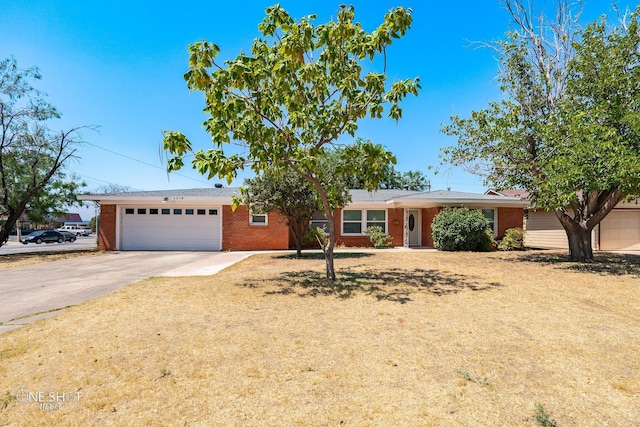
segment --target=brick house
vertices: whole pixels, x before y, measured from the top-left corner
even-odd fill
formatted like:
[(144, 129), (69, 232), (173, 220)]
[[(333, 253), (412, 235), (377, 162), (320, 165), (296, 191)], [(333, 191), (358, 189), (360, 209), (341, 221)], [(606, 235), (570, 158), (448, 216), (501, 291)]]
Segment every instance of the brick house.
[[(618, 203), (608, 215), (592, 230), (592, 246), (595, 250), (610, 251), (622, 250), (626, 251), (635, 250), (640, 250), (640, 205), (637, 197), (631, 201), (625, 201)], [(545, 249), (568, 249), (568, 237), (554, 211), (546, 211), (542, 209), (526, 209), (524, 221), (525, 243), (526, 247)], [(527, 200), (529, 195), (525, 190), (494, 190), (487, 190), (487, 195), (499, 195), (511, 197), (517, 197)]]
[[(203, 188), (198, 189), (132, 192), (113, 194), (80, 194), (77, 199), (99, 201), (100, 207), (99, 248), (105, 250), (262, 250), (287, 249), (295, 246), (284, 218), (276, 213), (254, 214), (243, 205), (232, 211), (232, 197), (239, 194), (238, 188)], [(526, 202), (517, 197), (445, 191), (424, 192), (403, 190), (379, 190), (375, 192), (351, 190), (352, 201), (347, 207), (334, 211), (338, 244), (357, 247), (372, 246), (364, 231), (369, 226), (380, 225), (393, 239), (393, 246), (433, 247), (431, 224), (437, 213), (445, 207), (464, 207), (480, 209), (489, 220), (496, 238), (501, 238), (508, 228), (523, 227), (523, 212)], [(321, 226), (327, 221), (319, 212), (312, 217), (312, 225)]]

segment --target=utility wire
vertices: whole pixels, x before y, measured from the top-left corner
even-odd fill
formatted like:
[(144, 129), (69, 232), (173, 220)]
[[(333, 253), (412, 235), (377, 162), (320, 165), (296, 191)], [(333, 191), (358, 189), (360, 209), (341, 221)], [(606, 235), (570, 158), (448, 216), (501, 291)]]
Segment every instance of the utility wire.
[[(111, 153), (125, 158), (131, 160), (138, 162), (147, 166), (165, 171), (167, 170), (157, 165), (152, 164), (132, 157), (109, 149), (97, 145), (86, 141), (83, 143), (90, 145), (94, 147)], [(177, 172), (172, 172), (172, 174), (194, 181), (211, 185), (211, 183), (207, 181), (198, 180), (198, 179), (181, 174)]]

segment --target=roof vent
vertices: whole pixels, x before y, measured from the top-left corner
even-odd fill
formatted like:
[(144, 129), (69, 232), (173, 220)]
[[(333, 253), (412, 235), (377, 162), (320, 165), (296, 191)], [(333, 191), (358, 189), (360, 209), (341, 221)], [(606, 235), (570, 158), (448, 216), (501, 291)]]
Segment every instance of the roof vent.
[(215, 183), (214, 186), (216, 188), (223, 188), (223, 184), (219, 183)]

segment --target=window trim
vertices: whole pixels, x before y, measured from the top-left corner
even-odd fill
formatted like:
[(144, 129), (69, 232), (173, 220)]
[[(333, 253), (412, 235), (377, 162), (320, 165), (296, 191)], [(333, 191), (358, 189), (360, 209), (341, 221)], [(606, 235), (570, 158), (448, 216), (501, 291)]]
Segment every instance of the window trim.
[(493, 221), (489, 221), (491, 226), (491, 222), (493, 222), (492, 233), (494, 237), (498, 237), (498, 208), (481, 208), (480, 211), (487, 220), (490, 220), (484, 215), (484, 211), (493, 211)]
[[(368, 211), (380, 211), (384, 212), (385, 220), (384, 218), (384, 232), (388, 234), (388, 209), (384, 208), (374, 208), (351, 209), (343, 208), (341, 212), (341, 218), (340, 231), (342, 236), (366, 236), (367, 223), (369, 222), (367, 218)], [(360, 221), (350, 220), (345, 221), (348, 223), (361, 223), (361, 233), (345, 233), (344, 230), (345, 218), (344, 211), (361, 211), (361, 217)], [(383, 221), (373, 221), (371, 222), (382, 223)]]
[[(261, 214), (254, 213), (250, 211), (249, 214), (249, 225), (256, 226), (268, 226), (268, 215), (267, 213)], [(264, 217), (264, 222), (255, 222), (254, 219), (256, 217)]]

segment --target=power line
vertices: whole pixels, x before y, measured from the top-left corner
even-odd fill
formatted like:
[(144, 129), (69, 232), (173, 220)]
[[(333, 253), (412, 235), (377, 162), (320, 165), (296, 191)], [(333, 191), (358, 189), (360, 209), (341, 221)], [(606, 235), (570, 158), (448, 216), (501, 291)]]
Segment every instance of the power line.
[[(115, 151), (110, 149), (105, 148), (90, 142), (85, 141), (84, 143), (90, 145), (94, 147), (111, 153), (125, 158), (131, 160), (135, 161), (144, 165), (158, 169), (166, 172), (166, 169), (157, 165), (152, 164), (132, 157)], [(211, 185), (211, 183), (207, 181), (198, 180), (198, 179), (181, 174), (177, 172), (172, 172), (172, 175), (176, 175), (194, 181)]]

